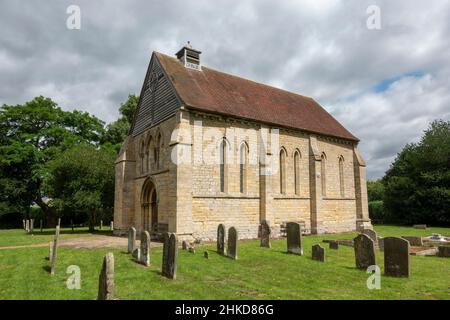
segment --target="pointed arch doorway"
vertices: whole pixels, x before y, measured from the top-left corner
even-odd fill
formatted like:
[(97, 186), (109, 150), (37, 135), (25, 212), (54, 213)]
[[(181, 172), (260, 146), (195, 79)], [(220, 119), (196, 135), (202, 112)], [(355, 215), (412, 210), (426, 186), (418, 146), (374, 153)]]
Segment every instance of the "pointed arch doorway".
[(157, 230), (158, 222), (158, 201), (157, 192), (154, 183), (148, 178), (144, 183), (142, 190), (141, 206), (142, 218), (142, 226), (143, 230), (151, 232)]

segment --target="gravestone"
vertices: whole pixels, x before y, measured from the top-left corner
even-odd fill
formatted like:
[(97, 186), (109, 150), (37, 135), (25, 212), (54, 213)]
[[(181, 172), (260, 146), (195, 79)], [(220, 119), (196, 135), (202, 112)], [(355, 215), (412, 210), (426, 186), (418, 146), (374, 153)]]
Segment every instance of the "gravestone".
[(228, 241), (227, 252), (227, 256), (232, 259), (237, 260), (238, 256), (237, 257), (238, 243), (238, 234), (237, 230), (233, 227), (230, 227), (228, 231)]
[(312, 259), (318, 261), (325, 262), (325, 252), (324, 248), (322, 248), (319, 244), (315, 244), (317, 245), (312, 246)]
[(372, 265), (376, 265), (375, 246), (374, 242), (368, 235), (364, 234), (359, 234), (354, 240), (354, 245), (355, 259), (356, 267), (359, 269), (366, 269)]
[(141, 233), (140, 251), (141, 257), (141, 258), (140, 262), (144, 265), (146, 266), (150, 266), (150, 235), (148, 231), (145, 231)]
[(189, 253), (195, 254), (196, 252), (194, 247), (189, 247), (188, 250)]
[(114, 231), (114, 223), (112, 220), (110, 223), (110, 230), (113, 231)]
[(113, 253), (108, 253), (104, 258), (101, 272), (99, 276), (99, 284), (98, 295), (97, 300), (114, 300), (114, 291), (115, 287), (114, 280), (114, 257)]
[(132, 253), (132, 257), (136, 260), (134, 261), (140, 262), (141, 260), (141, 249), (139, 248), (135, 248)]
[(219, 224), (217, 231), (217, 252), (221, 255), (225, 255), (225, 227), (223, 224)]
[(286, 224), (287, 240), (287, 252), (290, 253), (298, 255), (303, 255), (302, 240), (301, 230), (301, 226), (299, 223), (293, 222), (289, 222)]
[(58, 226), (62, 225), (61, 224), (61, 218), (58, 218), (57, 225)]
[(438, 246), (438, 251), (437, 256), (442, 257), (448, 257), (446, 258), (450, 257), (450, 246)]
[(163, 262), (162, 271), (163, 275), (170, 279), (176, 279), (177, 259), (178, 251), (177, 242), (177, 238), (176, 234), (172, 233), (169, 235), (167, 232), (164, 238), (163, 258)]
[(189, 246), (188, 245), (186, 240), (183, 240), (182, 243), (182, 248), (183, 250), (187, 250)]
[(261, 223), (261, 238), (260, 247), (271, 248), (271, 244), (270, 240), (271, 230), (269, 225), (266, 220), (263, 220)]
[(34, 219), (31, 219), (30, 222), (30, 233), (33, 233), (34, 229)]
[(53, 241), (50, 241), (49, 244), (49, 255), (48, 259), (51, 263), (53, 248)]
[(56, 230), (53, 245), (51, 260), (51, 275), (54, 275), (56, 271), (57, 249), (58, 250), (59, 239), (60, 227), (58, 226), (57, 225)]
[(26, 222), (24, 218), (23, 221), (23, 229), (26, 230)]
[(204, 253), (204, 258), (209, 259), (209, 253), (210, 252), (206, 251)]
[(380, 251), (384, 251), (384, 238), (382, 237), (378, 237), (378, 246)]
[(412, 236), (402, 236), (400, 237), (406, 240), (410, 243), (410, 246), (423, 246), (423, 244), (422, 237)]
[(329, 249), (338, 250), (339, 246), (338, 242), (333, 240), (332, 239), (329, 243)]
[(29, 220), (27, 219), (25, 223), (25, 229), (28, 234), (30, 229), (29, 224)]
[(376, 231), (375, 231), (371, 229), (364, 229), (362, 232), (362, 233), (367, 235), (368, 236), (373, 240), (376, 245), (377, 243), (377, 235)]
[(132, 253), (136, 247), (136, 229), (133, 227), (131, 227), (128, 232), (128, 253)]
[(427, 225), (425, 224), (417, 224), (412, 226), (414, 227), (412, 228), (419, 229), (427, 229)]
[(384, 271), (385, 275), (397, 277), (409, 277), (409, 247), (410, 245), (408, 241), (404, 239), (396, 237), (385, 237), (384, 240)]

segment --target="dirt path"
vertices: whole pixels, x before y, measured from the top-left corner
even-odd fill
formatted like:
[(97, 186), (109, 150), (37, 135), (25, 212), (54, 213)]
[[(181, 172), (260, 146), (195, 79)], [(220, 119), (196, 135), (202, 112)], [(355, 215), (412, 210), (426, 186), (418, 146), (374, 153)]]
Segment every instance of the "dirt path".
[[(78, 249), (82, 248), (84, 249), (107, 248), (122, 248), (126, 249), (128, 244), (128, 239), (123, 237), (119, 237), (98, 235), (99, 236), (95, 236), (72, 238), (68, 239), (60, 240), (60, 246), (65, 247)], [(47, 243), (42, 243), (26, 245), (0, 247), (0, 250), (5, 249), (33, 248), (36, 247), (48, 247), (50, 243), (46, 242)], [(151, 247), (157, 247), (162, 246), (163, 243), (151, 242)], [(137, 240), (137, 244), (139, 245), (139, 240)]]

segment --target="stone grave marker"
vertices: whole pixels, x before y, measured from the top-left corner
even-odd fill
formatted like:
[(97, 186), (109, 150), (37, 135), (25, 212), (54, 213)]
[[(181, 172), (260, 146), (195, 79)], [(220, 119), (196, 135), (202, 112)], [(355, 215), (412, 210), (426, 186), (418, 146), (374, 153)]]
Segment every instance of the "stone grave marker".
[(400, 237), (406, 240), (410, 243), (410, 246), (423, 246), (423, 244), (422, 237), (414, 236), (402, 236)]
[(324, 248), (322, 248), (319, 244), (315, 244), (317, 245), (312, 246), (312, 259), (317, 261), (324, 262), (325, 262), (325, 252)]
[(112, 220), (110, 223), (110, 230), (113, 231), (114, 231), (114, 223)]
[(227, 252), (227, 256), (232, 259), (237, 260), (238, 256), (237, 252), (238, 248), (238, 233), (237, 231), (234, 227), (230, 227), (228, 231), (228, 241)]
[(301, 230), (301, 226), (299, 223), (293, 222), (289, 222), (286, 224), (287, 240), (287, 252), (290, 253), (298, 255), (303, 255), (302, 239)]
[(115, 288), (114, 279), (114, 257), (113, 253), (108, 253), (104, 258), (101, 272), (99, 276), (98, 300), (114, 300), (114, 292)]
[(26, 222), (24, 218), (23, 221), (23, 229), (26, 230)]
[(189, 246), (186, 240), (183, 240), (182, 243), (182, 248), (183, 250), (187, 250), (189, 247)]
[(339, 243), (337, 241), (331, 240), (329, 243), (329, 249), (338, 250), (339, 247)]
[(448, 257), (446, 258), (450, 257), (450, 246), (438, 246), (438, 251), (437, 256), (442, 257)]
[(128, 232), (128, 253), (132, 253), (136, 247), (136, 229), (133, 227), (131, 227)]
[(30, 226), (29, 221), (27, 218), (25, 225), (25, 229), (28, 234), (30, 230)]
[(58, 226), (57, 225), (56, 230), (53, 245), (51, 260), (51, 275), (54, 275), (56, 271), (57, 253), (59, 242), (60, 227)]
[(219, 224), (217, 231), (217, 252), (221, 255), (225, 255), (225, 227), (223, 224)]
[(209, 259), (209, 253), (210, 252), (206, 251), (204, 253), (204, 258)]
[(177, 238), (176, 234), (172, 233), (170, 235), (166, 233), (164, 244), (163, 253), (163, 263), (162, 270), (163, 275), (170, 279), (176, 279), (177, 262), (178, 250), (177, 242)]
[(135, 248), (132, 253), (132, 257), (136, 260), (134, 261), (140, 262), (141, 260), (141, 249), (139, 248)]
[(385, 237), (384, 240), (384, 271), (385, 275), (397, 277), (409, 277), (409, 249), (410, 243), (405, 239), (394, 237)]
[(419, 229), (427, 229), (427, 225), (425, 224), (417, 224), (412, 226), (414, 227), (412, 228)]
[(364, 234), (359, 234), (354, 240), (354, 245), (355, 259), (356, 267), (359, 269), (366, 269), (372, 265), (376, 265), (375, 246), (374, 242), (368, 235)]
[(271, 230), (269, 225), (266, 220), (263, 220), (261, 223), (261, 238), (260, 247), (271, 248), (271, 244), (270, 240)]
[(140, 262), (144, 265), (146, 266), (150, 266), (150, 247), (151, 243), (150, 239), (150, 235), (148, 231), (145, 231), (141, 233), (140, 250), (141, 258)]
[(362, 233), (367, 235), (368, 236), (373, 240), (376, 245), (377, 243), (377, 235), (376, 231), (375, 231), (371, 229), (364, 229), (362, 232)]
[(34, 219), (31, 219), (30, 222), (30, 233), (32, 234), (34, 230)]

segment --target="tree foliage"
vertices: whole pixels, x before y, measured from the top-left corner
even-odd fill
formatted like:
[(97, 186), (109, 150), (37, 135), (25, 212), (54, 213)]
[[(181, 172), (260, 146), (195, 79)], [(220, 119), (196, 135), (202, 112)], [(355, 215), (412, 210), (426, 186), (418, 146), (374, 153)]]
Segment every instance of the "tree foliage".
[(404, 149), (400, 152), (382, 180), (385, 188), (384, 197), (384, 203), (387, 219), (393, 222), (408, 223), (450, 224), (450, 121), (437, 120), (431, 123), (419, 142), (406, 145)]

